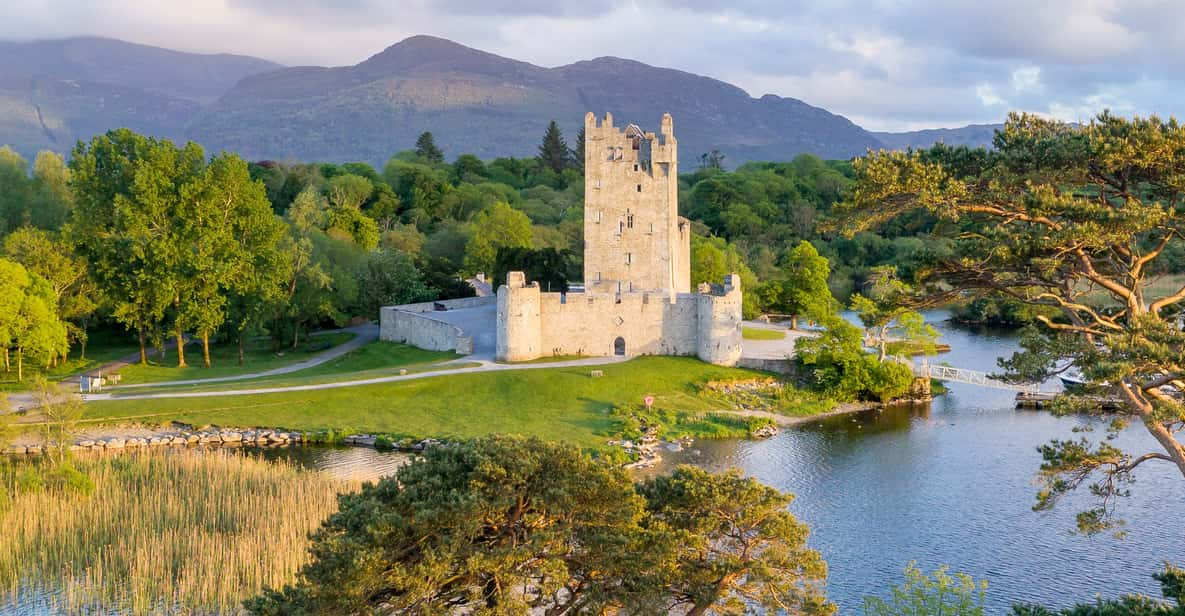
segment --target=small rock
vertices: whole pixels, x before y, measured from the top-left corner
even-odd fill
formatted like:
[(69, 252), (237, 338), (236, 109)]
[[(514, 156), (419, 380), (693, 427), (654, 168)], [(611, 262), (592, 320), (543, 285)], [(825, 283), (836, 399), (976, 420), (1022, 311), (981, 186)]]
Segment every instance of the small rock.
[(115, 438), (110, 438), (103, 441), (104, 447), (108, 449), (121, 449), (125, 447), (126, 443), (125, 439), (114, 437)]
[(95, 446), (95, 441), (91, 440), (82, 440), (75, 443), (79, 446), (85, 448), (89, 448)]
[(6, 453), (14, 455), (26, 454), (26, 447), (17, 445), (10, 445), (6, 451)]
[(42, 453), (42, 447), (39, 445), (30, 445), (25, 448), (25, 453), (31, 455), (36, 455)]

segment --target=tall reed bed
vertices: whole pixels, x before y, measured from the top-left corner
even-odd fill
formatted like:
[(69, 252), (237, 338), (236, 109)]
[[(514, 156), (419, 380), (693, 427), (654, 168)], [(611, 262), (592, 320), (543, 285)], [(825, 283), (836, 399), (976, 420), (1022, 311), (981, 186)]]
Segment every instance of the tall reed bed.
[(337, 508), (336, 494), (359, 487), (285, 462), (270, 462), (239, 454), (217, 451), (150, 452), (75, 461), (75, 465), (94, 482), (91, 492), (63, 485), (30, 486), (31, 468), (27, 463), (0, 467), (0, 483), (9, 496), (0, 506), (0, 604), (34, 600), (36, 604), (54, 603), (58, 610), (89, 612), (174, 613), (178, 612), (235, 613), (240, 601), (266, 586), (278, 587), (290, 581), (306, 560), (307, 534)]

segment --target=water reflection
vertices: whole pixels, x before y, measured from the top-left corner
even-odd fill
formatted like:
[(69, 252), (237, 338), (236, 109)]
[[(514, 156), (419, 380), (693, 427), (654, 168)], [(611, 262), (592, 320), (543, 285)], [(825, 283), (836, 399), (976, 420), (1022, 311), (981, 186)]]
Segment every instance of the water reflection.
[[(901, 579), (901, 569), (912, 559), (928, 570), (945, 563), (989, 582), (990, 613), (1004, 613), (1012, 602), (1030, 600), (1058, 606), (1136, 591), (1159, 596), (1159, 587), (1150, 577), (1164, 559), (1185, 564), (1185, 538), (1180, 521), (1185, 515), (1185, 485), (1169, 465), (1142, 466), (1132, 497), (1120, 511), (1128, 521), (1127, 538), (1119, 541), (1109, 535), (1090, 538), (1073, 535), (1074, 514), (1090, 505), (1085, 488), (1050, 513), (1035, 513), (1033, 476), (1041, 461), (1035, 447), (1053, 438), (1070, 438), (1082, 418), (1056, 418), (1044, 412), (1013, 410), (1012, 393), (954, 384), (950, 394), (925, 407), (903, 407), (825, 419), (764, 441), (700, 441), (690, 450), (666, 456), (665, 464), (690, 463), (714, 469), (736, 467), (768, 484), (798, 495), (791, 509), (812, 527), (811, 544), (822, 552), (830, 568), (829, 595), (840, 604), (840, 613), (856, 613), (865, 594), (882, 594)], [(1010, 353), (1014, 343), (1009, 333), (956, 330), (939, 323), (954, 352), (938, 358), (953, 365), (982, 370), (995, 370), (995, 357)], [(1116, 443), (1133, 451), (1156, 451), (1156, 444), (1139, 425), (1124, 431)]]
[(407, 454), (392, 452), (381, 452), (371, 448), (342, 446), (300, 446), (296, 447), (258, 449), (246, 448), (240, 450), (246, 455), (254, 455), (269, 460), (285, 460), (303, 468), (321, 471), (340, 479), (347, 480), (374, 481), (386, 476), (394, 475), (397, 470), (412, 458)]

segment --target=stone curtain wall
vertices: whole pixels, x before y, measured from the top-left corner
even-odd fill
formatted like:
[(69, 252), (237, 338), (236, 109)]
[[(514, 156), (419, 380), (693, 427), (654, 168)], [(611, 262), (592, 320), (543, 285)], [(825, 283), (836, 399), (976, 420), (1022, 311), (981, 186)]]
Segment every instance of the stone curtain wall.
[(424, 302), (412, 304), (407, 304), (391, 307), (401, 311), (423, 313), (436, 311), (436, 306), (441, 306), (449, 310), (457, 310), (485, 306), (493, 304), (497, 300), (492, 296), (486, 296), (484, 297), (472, 297), (446, 300), (435, 302)]
[(672, 303), (668, 295), (657, 293), (624, 293), (620, 295), (604, 293), (542, 293), (536, 283), (525, 284), (521, 273), (512, 272), (508, 283), (498, 289), (497, 359), (501, 361), (522, 361), (560, 355), (607, 356), (615, 354), (615, 342), (620, 337), (624, 342), (625, 355), (691, 355), (719, 365), (734, 365), (741, 355), (741, 297), (738, 280), (731, 276), (727, 284), (710, 293), (678, 294)]
[(472, 354), (472, 339), (464, 334), (460, 328), (450, 323), (431, 317), (437, 305), (453, 310), (479, 307), (493, 303), (497, 300), (492, 297), (468, 298), (385, 307), (380, 310), (380, 340), (404, 343), (425, 349), (439, 351), (453, 350), (459, 354)]

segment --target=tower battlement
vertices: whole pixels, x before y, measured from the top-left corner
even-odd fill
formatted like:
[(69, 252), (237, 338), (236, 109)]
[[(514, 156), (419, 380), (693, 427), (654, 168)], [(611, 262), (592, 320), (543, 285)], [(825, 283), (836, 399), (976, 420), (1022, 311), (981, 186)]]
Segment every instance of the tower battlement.
[(591, 112), (585, 115), (585, 249), (584, 282), (588, 288), (609, 291), (664, 291), (671, 295), (690, 291), (690, 224), (678, 215), (678, 168), (677, 143), (670, 114), (662, 115), (658, 133), (644, 131), (634, 123), (621, 128), (614, 126), (612, 114), (607, 113), (600, 122)]

